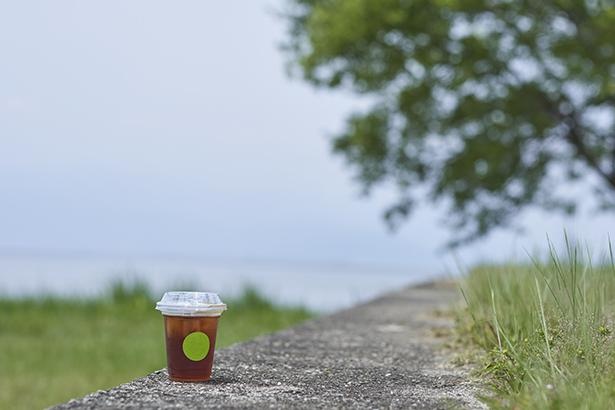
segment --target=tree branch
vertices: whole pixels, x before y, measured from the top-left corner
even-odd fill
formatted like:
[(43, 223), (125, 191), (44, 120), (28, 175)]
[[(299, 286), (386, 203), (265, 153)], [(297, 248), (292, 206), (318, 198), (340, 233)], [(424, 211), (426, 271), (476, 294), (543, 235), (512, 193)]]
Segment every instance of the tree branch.
[(583, 137), (580, 133), (577, 121), (573, 118), (567, 117), (564, 121), (568, 126), (570, 130), (566, 133), (565, 137), (568, 142), (575, 147), (577, 153), (586, 163), (589, 166), (597, 172), (612, 188), (615, 188), (615, 173), (605, 171), (600, 165), (595, 157), (590, 152), (583, 140)]
[[(613, 161), (613, 166), (610, 173), (603, 169), (598, 162), (597, 158), (592, 154), (586, 145), (583, 140), (583, 131), (580, 126), (575, 110), (569, 114), (564, 114), (555, 107), (564, 101), (560, 95), (560, 101), (556, 101), (555, 104), (543, 95), (543, 106), (547, 113), (563, 123), (568, 127), (568, 131), (564, 136), (565, 140), (574, 147), (579, 157), (592, 169), (613, 189), (615, 189), (615, 157)], [(569, 101), (568, 104), (572, 105)]]

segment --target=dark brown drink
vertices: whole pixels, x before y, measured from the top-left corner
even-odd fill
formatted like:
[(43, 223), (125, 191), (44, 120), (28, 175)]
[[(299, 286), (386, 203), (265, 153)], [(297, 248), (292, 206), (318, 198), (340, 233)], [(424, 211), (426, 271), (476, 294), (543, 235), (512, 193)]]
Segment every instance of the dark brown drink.
[(164, 294), (162, 298), (156, 305), (156, 309), (162, 313), (164, 318), (165, 337), (169, 378), (176, 381), (191, 382), (200, 382), (209, 380), (211, 377), (218, 323), (219, 318), (227, 308), (216, 293), (204, 292), (171, 291)]
[(167, 359), (169, 376), (172, 380), (181, 381), (199, 382), (209, 380), (211, 376), (218, 322), (219, 317), (194, 317), (168, 316), (164, 315), (166, 339)]

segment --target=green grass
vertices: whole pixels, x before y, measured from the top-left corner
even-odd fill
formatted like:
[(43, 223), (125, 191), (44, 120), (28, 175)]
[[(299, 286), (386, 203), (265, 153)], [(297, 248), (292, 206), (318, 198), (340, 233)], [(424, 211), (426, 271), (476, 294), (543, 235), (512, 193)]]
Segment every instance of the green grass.
[(560, 257), (550, 245), (550, 256), (546, 262), (535, 262), (526, 266), (516, 265), (484, 266), (473, 269), (461, 285), (468, 305), (459, 313), (458, 327), (460, 338), (470, 350), (477, 352), (480, 365), (479, 375), (488, 383), (492, 394), (485, 400), (494, 408), (532, 409), (600, 409), (615, 408), (615, 341), (613, 333), (615, 316), (615, 270), (612, 253), (598, 263), (593, 263), (590, 257), (567, 240), (565, 250)]
[[(88, 300), (81, 300), (47, 297), (43, 299), (0, 299), (0, 408), (23, 409), (41, 408), (77, 397), (96, 390), (108, 388), (166, 366), (162, 317), (154, 308), (154, 300), (145, 286), (138, 284), (129, 286), (117, 284), (104, 297)], [(217, 348), (290, 326), (310, 317), (311, 313), (304, 309), (275, 306), (253, 290), (247, 289), (239, 299), (226, 301), (230, 308), (221, 318), (218, 331)]]

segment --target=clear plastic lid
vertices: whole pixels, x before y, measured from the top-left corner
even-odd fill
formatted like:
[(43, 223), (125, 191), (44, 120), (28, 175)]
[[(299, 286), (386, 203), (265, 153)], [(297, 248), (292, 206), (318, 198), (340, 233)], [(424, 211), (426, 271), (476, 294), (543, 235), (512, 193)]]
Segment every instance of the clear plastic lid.
[(201, 292), (173, 291), (165, 293), (160, 301), (156, 305), (156, 309), (166, 316), (220, 316), (228, 307), (224, 304), (216, 293)]

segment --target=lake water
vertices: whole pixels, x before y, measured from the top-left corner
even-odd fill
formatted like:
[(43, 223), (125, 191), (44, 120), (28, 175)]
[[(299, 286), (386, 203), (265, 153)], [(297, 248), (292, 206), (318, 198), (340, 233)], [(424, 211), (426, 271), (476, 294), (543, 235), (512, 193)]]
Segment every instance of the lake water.
[(144, 279), (157, 294), (173, 288), (182, 288), (181, 284), (190, 284), (201, 289), (220, 293), (223, 298), (238, 294), (244, 286), (251, 284), (276, 301), (286, 304), (300, 304), (319, 311), (329, 311), (346, 307), (372, 298), (382, 293), (425, 280), (434, 276), (408, 268), (301, 263), (263, 262), (213, 262), (196, 258), (162, 257), (129, 258), (125, 257), (0, 255), (0, 293), (11, 295), (39, 294), (43, 293), (61, 295), (96, 295), (109, 286), (112, 281), (119, 279), (127, 280)]

